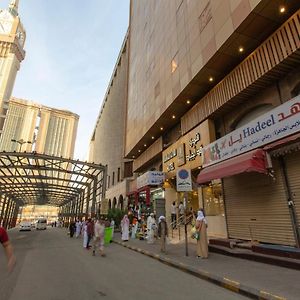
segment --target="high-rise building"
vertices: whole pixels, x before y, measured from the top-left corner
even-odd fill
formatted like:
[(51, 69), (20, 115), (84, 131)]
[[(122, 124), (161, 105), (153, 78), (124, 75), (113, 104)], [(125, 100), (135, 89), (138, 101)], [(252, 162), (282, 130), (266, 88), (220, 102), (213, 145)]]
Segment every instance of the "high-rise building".
[(20, 64), (25, 56), (24, 45), (26, 37), (25, 31), (18, 14), (18, 0), (12, 0), (8, 9), (0, 10), (0, 136), (2, 132), (8, 107), (8, 103), (11, 96), (15, 80), (17, 73), (20, 68)]
[(12, 98), (9, 103), (9, 108), (3, 130), (3, 134), (0, 138), (0, 150), (11, 151), (34, 151), (51, 155), (67, 157), (73, 157), (79, 116), (76, 114), (65, 110), (61, 110), (44, 106), (27, 100)]
[[(124, 207), (124, 200), (128, 191), (128, 180), (132, 175), (132, 160), (124, 159), (125, 114), (126, 109), (127, 89), (128, 55), (128, 34), (126, 35), (113, 71), (109, 85), (98, 117), (96, 122), (90, 143), (88, 161), (103, 164), (107, 167), (107, 182), (105, 197), (108, 201), (107, 207)], [(101, 206), (103, 210), (104, 205)]]
[(128, 193), (136, 204), (142, 203), (145, 197), (149, 206), (160, 190), (165, 202), (166, 217), (170, 217), (172, 202), (184, 202), (189, 212), (203, 207), (209, 224), (208, 229), (209, 236), (248, 240), (270, 243), (300, 246), (300, 178), (299, 174), (300, 156), (300, 22), (300, 0), (279, 1), (259, 0), (145, 1), (131, 0), (130, 9), (128, 87), (125, 144), (125, 157), (134, 159), (133, 171), (140, 174), (155, 170), (164, 172), (167, 180), (162, 187), (152, 187), (149, 179), (143, 174), (136, 179), (138, 185)]

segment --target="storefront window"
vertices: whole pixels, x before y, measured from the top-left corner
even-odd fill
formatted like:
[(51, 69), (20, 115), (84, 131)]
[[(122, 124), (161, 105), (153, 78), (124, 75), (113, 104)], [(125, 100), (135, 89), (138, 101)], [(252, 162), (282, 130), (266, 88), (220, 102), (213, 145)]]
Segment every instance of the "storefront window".
[(203, 199), (205, 214), (208, 216), (215, 216), (220, 215), (224, 216), (224, 206), (221, 183), (214, 183), (206, 187), (203, 187), (202, 192), (203, 190)]
[[(199, 208), (198, 193), (197, 191), (190, 191), (192, 192), (187, 192), (187, 201), (186, 206), (187, 204), (186, 210), (189, 211), (192, 209), (195, 213), (196, 210), (197, 212)], [(177, 204), (178, 206), (181, 201), (184, 203), (185, 192), (184, 194), (184, 192), (179, 192), (178, 195), (178, 202)]]

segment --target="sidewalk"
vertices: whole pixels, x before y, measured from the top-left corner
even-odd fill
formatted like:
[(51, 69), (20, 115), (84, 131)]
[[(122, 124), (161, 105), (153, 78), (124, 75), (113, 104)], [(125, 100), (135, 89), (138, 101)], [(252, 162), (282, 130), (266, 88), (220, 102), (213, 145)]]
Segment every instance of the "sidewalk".
[(134, 239), (127, 242), (122, 242), (120, 233), (116, 233), (114, 237), (114, 242), (118, 244), (153, 258), (167, 264), (234, 291), (235, 292), (248, 296), (254, 299), (271, 299), (282, 300), (284, 299), (295, 300), (300, 298), (299, 271), (282, 267), (247, 260), (223, 255), (211, 252), (208, 259), (200, 259), (196, 257), (196, 245), (189, 243), (188, 247), (189, 253), (188, 257), (185, 256), (185, 247), (184, 242), (177, 244), (173, 244), (167, 245), (167, 255), (160, 253), (160, 246), (158, 240), (153, 244), (148, 244), (144, 241)]

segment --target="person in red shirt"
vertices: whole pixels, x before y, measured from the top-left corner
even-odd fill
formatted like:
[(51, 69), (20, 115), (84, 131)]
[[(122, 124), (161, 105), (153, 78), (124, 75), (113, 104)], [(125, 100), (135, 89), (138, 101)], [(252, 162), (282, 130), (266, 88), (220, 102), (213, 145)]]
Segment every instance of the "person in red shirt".
[(15, 257), (13, 253), (13, 248), (9, 240), (8, 235), (5, 229), (6, 228), (0, 227), (0, 241), (3, 247), (7, 258), (8, 263), (7, 265), (9, 273), (11, 271), (12, 271), (16, 261)]

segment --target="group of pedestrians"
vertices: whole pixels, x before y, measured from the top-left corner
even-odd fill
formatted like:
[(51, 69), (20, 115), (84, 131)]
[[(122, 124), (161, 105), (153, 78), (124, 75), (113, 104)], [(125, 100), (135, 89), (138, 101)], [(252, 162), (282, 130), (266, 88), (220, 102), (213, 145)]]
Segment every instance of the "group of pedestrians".
[[(146, 239), (148, 244), (153, 244), (156, 236), (160, 239), (161, 252), (166, 253), (166, 245), (168, 242), (168, 227), (165, 216), (160, 216), (157, 225), (154, 213), (150, 213), (147, 219), (146, 235)], [(207, 221), (204, 215), (203, 210), (199, 210), (193, 222), (193, 230), (194, 228), (193, 236), (197, 241), (197, 258), (208, 258), (208, 251), (207, 228)], [(129, 240), (130, 232), (130, 224), (131, 226), (131, 237), (135, 238), (138, 223), (134, 218), (131, 225), (129, 220), (128, 215), (124, 215), (124, 216), (121, 222), (121, 233), (122, 231), (121, 239), (125, 242)], [(171, 208), (171, 225), (174, 230), (174, 224), (176, 224), (176, 207), (174, 202)], [(182, 208), (181, 210), (180, 216), (182, 219)]]
[[(162, 252), (166, 252), (166, 242), (168, 238), (168, 230), (165, 216), (160, 216), (159, 218), (158, 225), (155, 218), (154, 213), (150, 213), (150, 214), (147, 219), (146, 235), (146, 239), (148, 244), (153, 244), (155, 240), (155, 235), (156, 237), (157, 235), (161, 242), (161, 250)], [(129, 240), (130, 230), (130, 222), (128, 216), (129, 215), (124, 215), (124, 216), (121, 222), (121, 233), (122, 231), (121, 239), (125, 242)], [(131, 229), (132, 233), (131, 237), (135, 239), (135, 236), (136, 228), (138, 224), (137, 222), (133, 222)]]
[(72, 221), (69, 226), (70, 235), (71, 239), (75, 234), (76, 239), (81, 236), (83, 237), (83, 247), (88, 250), (92, 248), (92, 255), (95, 256), (98, 252), (101, 256), (105, 256), (104, 247), (105, 227), (112, 227), (112, 236), (114, 229), (114, 221), (108, 222), (110, 221), (98, 218), (96, 219), (89, 218), (85, 221), (76, 220), (76, 222)]

